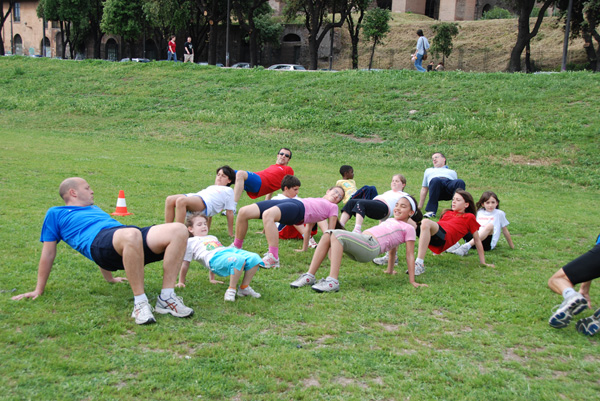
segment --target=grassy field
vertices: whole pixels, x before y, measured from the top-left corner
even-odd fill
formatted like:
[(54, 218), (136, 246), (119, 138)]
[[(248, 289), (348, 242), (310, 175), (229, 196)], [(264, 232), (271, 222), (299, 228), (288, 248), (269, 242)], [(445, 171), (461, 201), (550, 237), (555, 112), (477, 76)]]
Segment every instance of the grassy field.
[[(559, 331), (547, 325), (551, 307), (563, 300), (547, 288), (546, 281), (559, 267), (590, 248), (599, 232), (599, 116), (600, 76), (586, 73), (538, 75), (453, 73), (421, 74), (412, 71), (311, 73), (228, 70), (163, 62), (146, 64), (67, 61), (0, 57), (0, 251), (0, 336), (2, 343), (0, 386), (2, 399), (53, 399), (408, 400), (595, 400), (600, 389), (598, 339), (579, 335), (572, 326)], [(197, 313), (187, 321), (159, 315), (157, 325), (140, 327), (131, 320), (132, 296), (128, 284), (106, 284), (95, 265), (62, 243), (45, 293), (38, 300), (10, 301), (11, 295), (35, 289), (40, 252), (39, 233), (46, 209), (60, 204), (57, 187), (65, 176), (85, 177), (94, 189), (97, 206), (111, 213), (120, 189), (124, 189), (132, 216), (118, 218), (126, 224), (146, 225), (162, 223), (164, 198), (170, 194), (195, 191), (213, 183), (215, 168), (226, 163), (237, 169), (260, 170), (273, 162), (281, 145), (293, 149), (291, 164), (302, 183), (300, 197), (319, 196), (339, 178), (339, 165), (352, 164), (358, 185), (376, 185), (380, 192), (387, 189), (393, 173), (402, 172), (408, 179), (407, 191), (417, 195), (432, 152), (441, 150), (477, 199), (485, 189), (498, 193), (516, 248), (512, 251), (503, 239), (487, 258), (496, 268), (481, 268), (474, 252), (464, 258), (449, 254), (426, 257), (427, 272), (417, 279), (430, 287), (414, 289), (404, 274), (384, 276), (382, 267), (343, 260), (339, 294), (318, 294), (308, 289), (290, 290), (289, 283), (308, 268), (312, 251), (296, 255), (300, 242), (281, 241), (282, 269), (258, 271), (252, 285), (263, 297), (223, 303), (224, 285), (210, 285), (206, 271), (192, 263), (185, 289), (177, 291)], [(146, 293), (154, 299), (161, 287), (161, 264), (146, 267)], [(250, 233), (244, 246), (255, 252), (266, 252), (265, 238)], [(228, 245), (225, 217), (214, 218), (212, 232)], [(600, 291), (592, 285), (592, 301), (597, 309)], [(327, 275), (328, 265), (318, 271), (318, 279)], [(262, 227), (255, 221), (249, 233)], [(240, 206), (251, 202), (245, 195)]]

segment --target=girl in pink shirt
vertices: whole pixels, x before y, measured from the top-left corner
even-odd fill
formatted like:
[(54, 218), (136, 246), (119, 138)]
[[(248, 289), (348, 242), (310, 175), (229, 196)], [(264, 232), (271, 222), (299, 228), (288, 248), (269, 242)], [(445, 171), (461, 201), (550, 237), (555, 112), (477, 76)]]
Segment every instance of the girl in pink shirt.
[[(339, 284), (338, 279), (342, 256), (345, 252), (352, 259), (363, 263), (371, 261), (382, 252), (389, 251), (388, 269), (384, 273), (396, 274), (393, 268), (397, 250), (399, 244), (406, 243), (406, 259), (410, 283), (416, 288), (427, 285), (415, 283), (414, 266), (414, 248), (416, 237), (415, 228), (407, 221), (411, 219), (418, 222), (422, 220), (422, 214), (417, 207), (415, 199), (409, 195), (403, 195), (396, 204), (393, 211), (393, 218), (382, 222), (377, 226), (370, 228), (361, 234), (344, 230), (329, 230), (325, 232), (316, 250), (307, 273), (303, 274), (295, 281), (289, 285), (293, 288), (297, 288), (312, 284), (312, 289), (318, 292), (339, 291)], [(331, 264), (329, 276), (316, 283), (315, 274), (329, 252)]]
[(241, 249), (248, 229), (248, 221), (252, 219), (262, 219), (265, 233), (269, 248), (267, 253), (263, 260), (266, 268), (272, 268), (279, 267), (279, 257), (278, 252), (279, 236), (275, 223), (279, 223), (280, 230), (284, 225), (293, 225), (306, 224), (302, 249), (297, 251), (305, 251), (308, 247), (308, 242), (310, 238), (310, 232), (314, 224), (328, 219), (328, 224), (321, 228), (324, 230), (336, 228), (338, 209), (337, 205), (344, 197), (343, 187), (335, 186), (327, 190), (323, 198), (305, 198), (301, 200), (290, 199), (284, 200), (268, 200), (242, 207), (239, 211), (236, 223), (236, 230), (234, 244), (236, 248)]

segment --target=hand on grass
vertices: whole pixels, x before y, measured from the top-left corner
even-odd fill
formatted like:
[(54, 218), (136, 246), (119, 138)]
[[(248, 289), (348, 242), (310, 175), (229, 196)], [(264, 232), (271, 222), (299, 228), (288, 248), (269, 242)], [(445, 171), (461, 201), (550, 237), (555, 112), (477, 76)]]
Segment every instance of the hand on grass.
[(387, 269), (383, 271), (385, 274), (389, 274), (393, 275), (397, 274), (397, 271), (396, 270), (388, 271)]
[(488, 263), (484, 263), (482, 264), (488, 267), (494, 268), (495, 266), (494, 264)]
[(307, 250), (304, 249), (295, 249), (296, 252), (303, 252)]
[(210, 283), (213, 284), (221, 284), (225, 283), (223, 281), (219, 281), (214, 279), (210, 279)]
[(10, 299), (17, 301), (20, 300), (24, 298), (30, 298), (35, 299), (41, 294), (35, 291), (33, 291), (31, 292), (25, 293), (14, 296)]
[(410, 283), (412, 284), (414, 288), (424, 287), (428, 287), (428, 285), (427, 284), (423, 284), (415, 282)]
[(184, 288), (186, 287), (184, 283), (180, 282), (179, 282), (174, 286), (177, 288)]

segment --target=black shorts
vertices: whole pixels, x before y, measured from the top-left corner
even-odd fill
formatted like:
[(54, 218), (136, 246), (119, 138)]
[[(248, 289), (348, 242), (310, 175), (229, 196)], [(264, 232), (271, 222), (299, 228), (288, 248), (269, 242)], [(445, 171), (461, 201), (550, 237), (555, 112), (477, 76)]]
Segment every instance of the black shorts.
[(260, 218), (262, 218), (264, 211), (273, 207), (278, 207), (281, 212), (281, 217), (279, 221), (280, 225), (296, 225), (304, 222), (305, 211), (304, 204), (300, 201), (292, 199), (287, 200), (267, 200), (256, 203), (260, 211)]
[(573, 285), (580, 283), (589, 281), (600, 277), (600, 244), (594, 246), (592, 249), (569, 263), (562, 268), (564, 272)]
[(444, 246), (446, 242), (445, 237), (446, 233), (444, 229), (440, 226), (439, 225), (439, 230), (433, 235), (431, 237), (429, 244), (430, 245), (437, 247), (442, 247)]
[[(481, 241), (483, 246), (484, 251), (492, 251), (491, 244), (493, 234), (489, 234), (485, 239)], [(463, 238), (465, 242), (470, 242), (473, 238), (473, 237), (471, 233), (467, 233)]]
[(113, 245), (113, 238), (115, 231), (124, 228), (135, 228), (141, 231), (143, 243), (144, 257), (144, 265), (158, 261), (163, 260), (164, 256), (164, 252), (160, 254), (156, 254), (149, 249), (146, 239), (148, 232), (152, 226), (148, 227), (140, 228), (136, 226), (119, 226), (101, 230), (95, 238), (91, 246), (91, 256), (95, 263), (105, 270), (111, 271), (124, 270), (122, 256), (118, 254)]

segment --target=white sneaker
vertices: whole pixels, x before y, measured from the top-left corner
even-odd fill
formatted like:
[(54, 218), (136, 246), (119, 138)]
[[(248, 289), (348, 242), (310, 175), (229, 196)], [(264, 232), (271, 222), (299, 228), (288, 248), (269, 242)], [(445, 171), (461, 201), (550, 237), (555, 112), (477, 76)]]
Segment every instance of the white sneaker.
[(319, 245), (318, 244), (314, 239), (312, 236), (309, 240), (308, 245), (311, 248), (315, 248)]
[(309, 285), (313, 285), (315, 282), (315, 277), (307, 273), (304, 273), (297, 279), (291, 283), (290, 282), (290, 287), (293, 288), (298, 288)]
[(279, 258), (275, 258), (273, 254), (269, 252), (264, 256), (262, 260), (264, 265), (264, 268), (268, 269), (273, 268), (278, 268), (280, 267)]
[(150, 324), (156, 322), (154, 317), (152, 313), (153, 309), (147, 300), (134, 304), (134, 308), (131, 317), (135, 319), (136, 324), (141, 325)]
[(229, 301), (233, 302), (235, 301), (236, 291), (235, 289), (230, 289), (228, 288), (225, 293), (224, 298), (225, 301)]
[(249, 286), (244, 289), (239, 288), (237, 292), (237, 295), (240, 297), (250, 296), (254, 298), (260, 298), (261, 296), (261, 294), (255, 291)]
[[(389, 258), (389, 254), (387, 251), (384, 256), (373, 259), (373, 262), (378, 265), (387, 265), (388, 263)], [(397, 255), (395, 261), (394, 265), (397, 266), (398, 264), (398, 259)]]
[(426, 212), (423, 216), (425, 218), (431, 219), (432, 218), (436, 217), (436, 214), (434, 212), (428, 211), (430, 212)]
[[(425, 272), (425, 268), (423, 264), (419, 262), (415, 262), (415, 276), (418, 276), (424, 273)], [(408, 270), (406, 270), (406, 274), (408, 274)]]
[(460, 256), (466, 256), (468, 253), (470, 249), (470, 247), (467, 248), (467, 245), (465, 244), (461, 246), (453, 252), (451, 253), (453, 253)]
[(445, 252), (452, 253), (457, 250), (461, 246), (459, 242), (456, 243), (447, 249), (446, 250)]
[(173, 293), (171, 297), (166, 300), (160, 298), (162, 297), (158, 296), (156, 305), (155, 309), (157, 313), (164, 314), (168, 313), (176, 317), (186, 318), (191, 316), (194, 314), (194, 310), (184, 305), (181, 297), (177, 296)]
[(556, 311), (552, 315), (549, 320), (549, 325), (554, 328), (562, 328), (567, 326), (570, 322), (573, 315), (577, 315), (588, 307), (587, 300), (578, 292), (576, 292), (565, 300), (558, 306)]
[(333, 279), (327, 278), (326, 279), (322, 279), (317, 282), (316, 284), (311, 287), (314, 291), (321, 293), (326, 292), (335, 292), (339, 291), (339, 282), (334, 281)]

